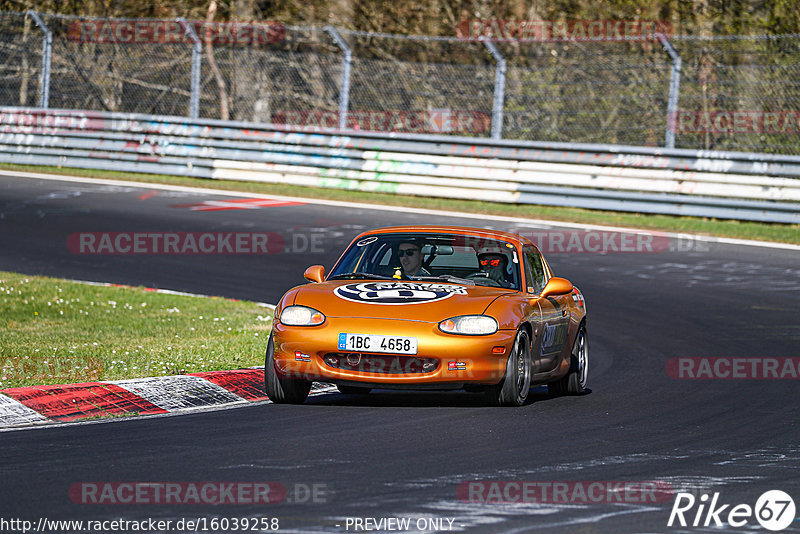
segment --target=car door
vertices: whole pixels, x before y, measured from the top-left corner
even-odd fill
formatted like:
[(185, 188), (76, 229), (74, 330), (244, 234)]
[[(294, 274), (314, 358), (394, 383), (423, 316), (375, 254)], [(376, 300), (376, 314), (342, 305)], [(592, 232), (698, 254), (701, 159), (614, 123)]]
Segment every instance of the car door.
[(537, 300), (541, 314), (541, 323), (538, 327), (536, 339), (532, 348), (533, 370), (535, 374), (547, 373), (557, 367), (560, 361), (568, 335), (569, 319), (569, 304), (567, 299), (571, 299), (571, 295), (551, 296), (543, 299), (537, 297), (544, 288), (548, 280), (546, 271), (543, 264), (541, 255), (537, 248), (531, 245), (523, 246), (527, 286), (530, 297)]

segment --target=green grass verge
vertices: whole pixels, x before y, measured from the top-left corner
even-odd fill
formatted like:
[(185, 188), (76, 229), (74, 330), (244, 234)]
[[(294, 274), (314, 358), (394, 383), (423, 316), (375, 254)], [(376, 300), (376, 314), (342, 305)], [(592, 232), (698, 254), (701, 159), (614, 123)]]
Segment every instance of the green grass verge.
[(433, 198), (276, 184), (201, 179), (149, 174), (108, 171), (85, 170), (51, 167), (5, 164), (0, 164), (1, 169), (48, 173), (143, 182), (213, 188), (236, 191), (392, 205), (492, 215), (499, 215), (634, 228), (640, 228), (674, 232), (800, 244), (800, 225), (775, 224), (660, 215), (638, 214), (545, 206), (515, 205), (478, 201)]
[(0, 307), (3, 311), (0, 323), (0, 389), (30, 385), (55, 384), (181, 374), (195, 372), (232, 369), (261, 365), (272, 324), (272, 310), (251, 302), (162, 294), (138, 288), (103, 287), (52, 278), (0, 272)]

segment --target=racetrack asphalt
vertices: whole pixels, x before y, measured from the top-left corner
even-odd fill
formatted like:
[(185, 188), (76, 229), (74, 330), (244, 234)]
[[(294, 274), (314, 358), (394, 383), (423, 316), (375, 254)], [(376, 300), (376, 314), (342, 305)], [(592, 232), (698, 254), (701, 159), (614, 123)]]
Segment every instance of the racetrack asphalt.
[[(530, 404), (518, 409), (486, 408), (480, 395), (457, 392), (439, 393), (377, 392), (365, 397), (321, 393), (300, 407), (257, 403), (227, 410), (22, 430), (0, 434), (0, 518), (81, 520), (215, 518), (279, 518), (281, 532), (354, 532), (346, 518), (453, 519), (452, 529), (465, 532), (701, 532), (712, 527), (666, 526), (675, 498), (636, 503), (634, 498), (591, 503), (576, 497), (555, 502), (469, 502), (459, 488), (475, 480), (527, 483), (658, 482), (678, 491), (718, 497), (720, 503), (753, 505), (765, 490), (782, 489), (800, 506), (799, 380), (671, 379), (666, 367), (672, 358), (800, 358), (800, 255), (799, 251), (670, 238), (668, 249), (654, 252), (544, 252), (556, 274), (572, 280), (586, 296), (590, 348), (589, 395), (555, 398), (539, 390)], [(303, 282), (302, 271), (311, 264), (331, 266), (345, 245), (362, 229), (395, 224), (456, 224), (568, 235), (575, 230), (526, 223), (439, 216), (312, 203), (247, 209), (197, 210), (231, 200), (227, 195), (159, 189), (145, 185), (121, 185), (0, 177), (0, 270), (163, 288), (274, 303), (286, 289)], [(72, 253), (67, 245), (71, 235), (83, 232), (275, 232), (285, 247), (274, 254), (169, 255), (97, 255)], [(83, 483), (278, 483), (287, 489), (287, 499), (275, 504), (89, 504), (69, 491)], [(729, 531), (758, 529), (753, 517), (745, 527)], [(800, 532), (797, 520), (785, 531)], [(305, 491), (317, 487), (316, 499)]]

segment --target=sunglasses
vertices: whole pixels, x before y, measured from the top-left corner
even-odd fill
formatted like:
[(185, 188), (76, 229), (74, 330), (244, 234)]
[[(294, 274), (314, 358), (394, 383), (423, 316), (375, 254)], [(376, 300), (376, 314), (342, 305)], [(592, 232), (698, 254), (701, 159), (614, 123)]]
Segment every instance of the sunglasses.
[(418, 251), (417, 249), (402, 249), (398, 250), (398, 255), (401, 259), (404, 255), (405, 256), (413, 257)]
[(480, 261), (480, 265), (483, 266), (490, 266), (495, 267), (499, 266), (501, 261), (498, 257), (494, 259), (481, 259)]

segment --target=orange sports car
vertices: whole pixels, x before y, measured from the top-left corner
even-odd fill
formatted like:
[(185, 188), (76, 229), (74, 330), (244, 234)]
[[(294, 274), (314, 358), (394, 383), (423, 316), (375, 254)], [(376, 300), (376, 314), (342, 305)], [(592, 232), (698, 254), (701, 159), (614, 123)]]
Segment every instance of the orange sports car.
[(357, 235), (327, 275), (322, 265), (309, 266), (304, 277), (312, 283), (289, 289), (276, 307), (273, 331), (266, 350), (265, 385), (269, 398), (275, 403), (303, 403), (314, 381), (334, 383), (343, 394), (366, 394), (373, 388), (484, 391), (491, 405), (518, 406), (525, 403), (532, 385), (546, 384), (552, 394), (581, 394), (586, 386), (588, 363), (585, 302), (580, 291), (567, 280), (553, 276), (548, 264), (532, 241), (516, 234), (474, 228), (439, 226), (407, 226), (376, 229)]

